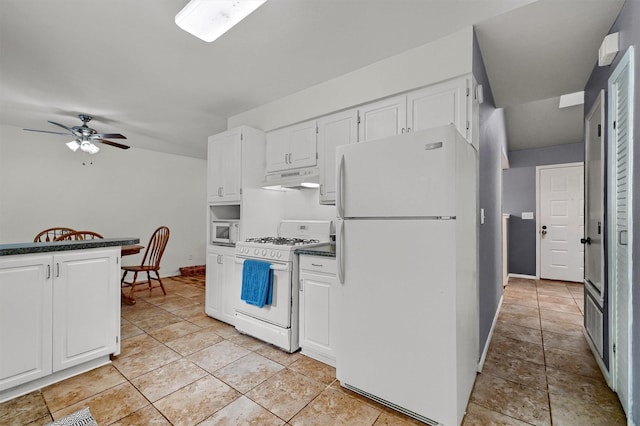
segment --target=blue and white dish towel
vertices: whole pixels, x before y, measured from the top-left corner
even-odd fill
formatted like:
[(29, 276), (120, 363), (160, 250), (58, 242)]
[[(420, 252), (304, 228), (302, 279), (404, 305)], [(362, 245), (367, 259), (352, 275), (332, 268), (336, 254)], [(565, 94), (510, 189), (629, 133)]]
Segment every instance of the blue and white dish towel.
[(243, 266), (241, 299), (247, 303), (261, 308), (265, 305), (269, 305), (272, 303), (273, 285), (273, 273), (270, 263), (265, 261), (245, 259)]

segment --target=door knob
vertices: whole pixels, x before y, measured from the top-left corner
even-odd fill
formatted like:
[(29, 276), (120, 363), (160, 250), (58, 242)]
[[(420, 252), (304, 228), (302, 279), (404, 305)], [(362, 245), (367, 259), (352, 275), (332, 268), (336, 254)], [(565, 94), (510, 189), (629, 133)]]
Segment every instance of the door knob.
[(589, 237), (585, 238), (581, 238), (580, 240), (581, 244), (591, 244), (591, 238)]
[(540, 228), (542, 228), (540, 232), (542, 235), (546, 235), (547, 233), (547, 226), (544, 225)]

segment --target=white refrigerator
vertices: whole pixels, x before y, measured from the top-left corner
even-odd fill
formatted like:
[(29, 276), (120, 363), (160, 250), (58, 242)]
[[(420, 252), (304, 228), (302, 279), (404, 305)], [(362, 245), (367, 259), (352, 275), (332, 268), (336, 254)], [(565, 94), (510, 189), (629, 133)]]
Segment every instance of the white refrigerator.
[(451, 125), (379, 140), (337, 147), (337, 263), (342, 292), (338, 308), (337, 377), (343, 386), (430, 424), (456, 425), (461, 423), (476, 375), (479, 356), (478, 329), (478, 262), (477, 151)]

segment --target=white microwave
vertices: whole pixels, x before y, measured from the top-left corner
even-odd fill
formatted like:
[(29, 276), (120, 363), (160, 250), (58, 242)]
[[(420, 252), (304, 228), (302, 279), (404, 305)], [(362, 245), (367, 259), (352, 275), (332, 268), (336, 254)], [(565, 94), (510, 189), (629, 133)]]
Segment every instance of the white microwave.
[(226, 221), (213, 220), (211, 223), (211, 243), (218, 243), (235, 244), (239, 239), (239, 221), (236, 220)]

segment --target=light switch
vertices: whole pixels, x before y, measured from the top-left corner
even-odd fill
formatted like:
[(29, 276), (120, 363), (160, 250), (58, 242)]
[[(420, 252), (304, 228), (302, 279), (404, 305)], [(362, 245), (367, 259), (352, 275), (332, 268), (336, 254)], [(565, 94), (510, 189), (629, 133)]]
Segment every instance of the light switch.
[(521, 218), (524, 220), (530, 220), (534, 219), (534, 213), (532, 212), (522, 212)]

